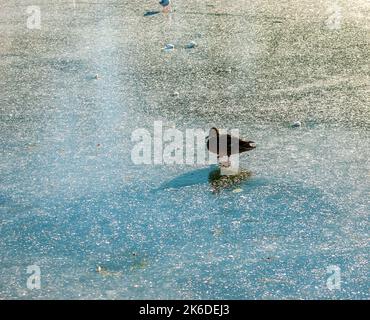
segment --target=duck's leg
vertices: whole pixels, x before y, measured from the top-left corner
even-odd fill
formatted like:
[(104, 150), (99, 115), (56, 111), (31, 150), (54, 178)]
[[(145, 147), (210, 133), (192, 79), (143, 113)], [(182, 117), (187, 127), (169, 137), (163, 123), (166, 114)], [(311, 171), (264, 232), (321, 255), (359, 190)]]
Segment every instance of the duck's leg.
[(231, 165), (230, 156), (227, 157), (227, 161), (226, 164), (227, 162), (227, 167), (230, 167)]
[(228, 155), (227, 160), (228, 161), (223, 161), (225, 162), (220, 161), (219, 156), (217, 157), (218, 161), (220, 167), (229, 168), (231, 164), (230, 159), (230, 158)]

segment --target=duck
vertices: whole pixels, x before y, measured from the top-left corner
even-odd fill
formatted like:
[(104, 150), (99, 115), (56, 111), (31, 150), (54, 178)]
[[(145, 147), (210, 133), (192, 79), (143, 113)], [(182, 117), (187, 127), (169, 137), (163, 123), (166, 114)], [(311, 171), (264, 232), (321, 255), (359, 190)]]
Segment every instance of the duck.
[[(219, 131), (216, 127), (212, 127), (209, 132), (209, 134), (206, 138), (206, 142), (207, 148), (211, 153), (217, 154), (217, 159), (222, 158), (226, 156), (229, 157), (234, 154), (240, 154), (247, 151), (250, 151), (256, 148), (255, 142), (251, 141), (244, 140), (233, 136), (229, 134), (224, 134), (220, 135)], [(223, 141), (227, 141), (226, 148), (221, 145), (219, 141)], [(228, 161), (227, 166), (231, 163)], [(233, 148), (237, 146), (238, 143), (238, 148)]]

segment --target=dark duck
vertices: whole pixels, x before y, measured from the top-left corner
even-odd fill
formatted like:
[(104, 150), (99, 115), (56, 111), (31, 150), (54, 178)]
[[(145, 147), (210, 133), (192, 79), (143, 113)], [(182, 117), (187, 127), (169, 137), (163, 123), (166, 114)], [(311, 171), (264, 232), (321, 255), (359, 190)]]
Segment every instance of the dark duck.
[[(209, 136), (206, 139), (207, 149), (212, 153), (217, 154), (218, 159), (222, 158), (226, 156), (228, 157), (228, 161), (226, 166), (230, 166), (229, 157), (234, 154), (238, 154), (255, 149), (257, 145), (252, 141), (248, 141), (232, 136), (229, 134), (220, 134), (218, 128), (212, 127), (209, 132)], [(224, 142), (227, 145), (223, 146)], [(221, 165), (225, 166), (224, 164)]]

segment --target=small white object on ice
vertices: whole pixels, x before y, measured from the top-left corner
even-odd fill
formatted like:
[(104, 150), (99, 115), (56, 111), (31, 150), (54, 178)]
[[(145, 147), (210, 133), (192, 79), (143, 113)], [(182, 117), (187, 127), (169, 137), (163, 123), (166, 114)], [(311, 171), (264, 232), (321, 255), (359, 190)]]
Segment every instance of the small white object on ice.
[(300, 121), (296, 121), (292, 123), (291, 127), (296, 128), (303, 126), (302, 125)]
[(185, 47), (188, 49), (191, 49), (196, 47), (197, 45), (197, 43), (193, 41), (189, 42)]
[(176, 47), (172, 44), (166, 44), (164, 48), (165, 51), (169, 51), (174, 49)]

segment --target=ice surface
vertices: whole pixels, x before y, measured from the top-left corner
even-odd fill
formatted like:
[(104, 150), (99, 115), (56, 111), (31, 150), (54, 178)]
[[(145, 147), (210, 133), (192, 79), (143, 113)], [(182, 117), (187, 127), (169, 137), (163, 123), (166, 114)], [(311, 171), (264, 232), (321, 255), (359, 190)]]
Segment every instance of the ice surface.
[[(32, 1), (6, 1), (0, 1), (0, 103), (1, 107), (0, 272), (0, 298), (92, 298), (96, 299), (189, 298), (253, 298), (369, 298), (369, 70), (369, 1), (338, 2), (342, 9), (342, 26), (334, 31), (324, 27), (332, 1), (232, 1), (227, 8), (222, 1), (173, 1), (175, 12), (144, 17), (146, 10), (157, 10), (157, 1), (78, 1), (39, 1), (42, 17), (41, 30), (27, 30), (26, 25), (26, 8)], [(166, 127), (207, 129), (214, 125), (225, 128), (238, 128), (242, 136), (257, 142), (257, 149), (241, 157), (242, 168), (253, 173), (248, 179), (215, 193), (209, 180), (210, 167), (133, 165), (129, 156), (132, 149), (131, 134), (137, 128), (153, 129), (153, 122), (161, 119)], [(27, 290), (27, 266), (35, 264), (41, 267), (41, 290)], [(333, 265), (341, 268), (341, 289), (329, 291), (326, 285), (328, 267)], [(173, 43), (177, 49), (163, 53), (165, 43)], [(183, 46), (195, 40), (197, 47), (187, 51)], [(298, 129), (290, 126), (296, 120), (303, 124)]]

